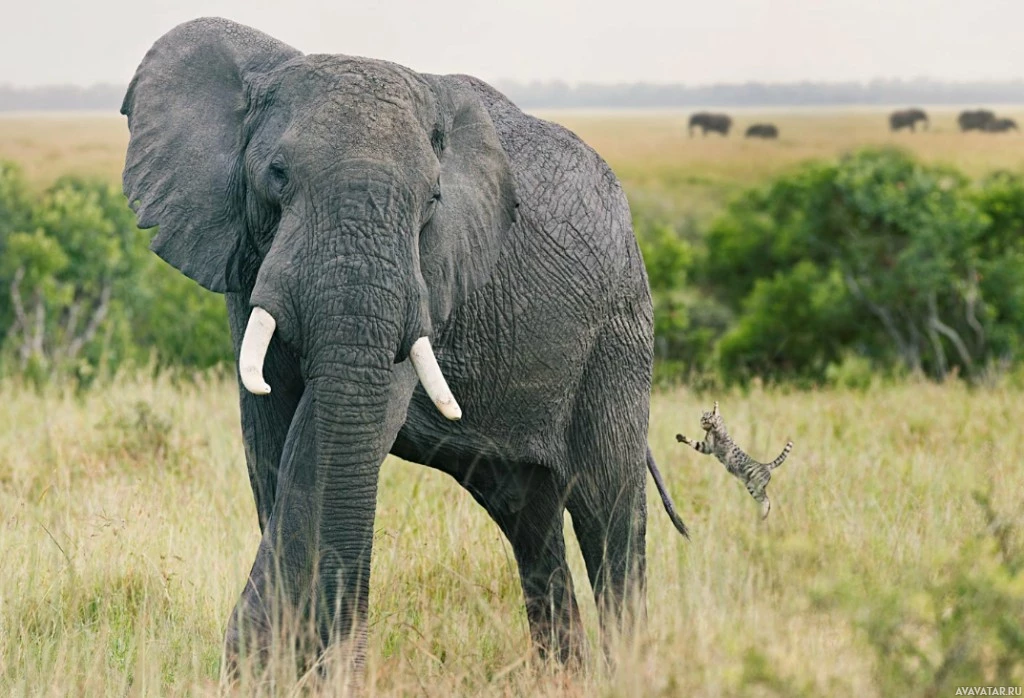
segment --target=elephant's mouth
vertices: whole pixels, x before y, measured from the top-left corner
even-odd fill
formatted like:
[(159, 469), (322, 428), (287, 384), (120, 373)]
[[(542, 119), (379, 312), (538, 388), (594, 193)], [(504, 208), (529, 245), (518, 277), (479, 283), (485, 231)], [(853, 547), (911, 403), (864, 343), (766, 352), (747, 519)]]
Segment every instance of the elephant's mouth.
[[(272, 391), (263, 376), (263, 366), (268, 348), (277, 324), (272, 315), (262, 307), (253, 307), (241, 345), (239, 360), (239, 372), (244, 387), (253, 395), (266, 395)], [(438, 364), (428, 337), (422, 336), (413, 343), (409, 356), (420, 382), (440, 413), (449, 420), (461, 420), (462, 411), (450, 389)]]

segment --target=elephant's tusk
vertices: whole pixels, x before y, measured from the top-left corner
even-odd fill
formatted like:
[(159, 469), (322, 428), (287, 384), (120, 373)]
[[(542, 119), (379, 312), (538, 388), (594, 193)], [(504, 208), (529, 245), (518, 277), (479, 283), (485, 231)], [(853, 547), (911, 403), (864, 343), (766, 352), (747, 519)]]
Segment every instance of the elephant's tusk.
[(427, 395), (431, 398), (439, 412), (449, 420), (460, 420), (462, 412), (451, 391), (440, 369), (431, 346), (429, 338), (424, 336), (415, 341), (410, 351), (410, 358), (420, 381)]
[(263, 377), (263, 366), (267, 350), (276, 327), (276, 321), (267, 311), (259, 307), (253, 307), (242, 341), (238, 363), (240, 376), (243, 384), (248, 391), (256, 395), (265, 395), (271, 393), (271, 388), (265, 381)]

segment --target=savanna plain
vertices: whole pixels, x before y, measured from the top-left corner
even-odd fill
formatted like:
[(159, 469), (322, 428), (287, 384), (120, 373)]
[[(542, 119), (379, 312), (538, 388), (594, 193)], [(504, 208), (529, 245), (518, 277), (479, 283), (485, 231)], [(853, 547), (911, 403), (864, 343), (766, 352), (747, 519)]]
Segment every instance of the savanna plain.
[[(592, 649), (586, 670), (571, 673), (532, 658), (516, 566), (509, 547), (482, 509), (446, 475), (390, 458), (382, 470), (375, 535), (366, 693), (370, 695), (731, 696), (954, 695), (957, 685), (1024, 685), (1024, 523), (1022, 519), (1024, 382), (1011, 372), (976, 381), (879, 378), (855, 387), (804, 389), (753, 384), (701, 394), (683, 385), (656, 390), (651, 407), (650, 444), (693, 539), (686, 542), (671, 527), (652, 484), (648, 489), (648, 622), (644, 631), (613, 641), (614, 673), (600, 662), (596, 610), (567, 516), (566, 533), (573, 575)], [(300, 696), (317, 689), (313, 677), (228, 687), (219, 684), (223, 628), (255, 555), (258, 527), (239, 434), (236, 383), (229, 370), (185, 376), (125, 373), (89, 391), (34, 386), (12, 379), (0, 383), (0, 667), (1, 695), (217, 695), (251, 691)], [(829, 159), (864, 145), (900, 145), (925, 161), (952, 164), (973, 175), (1024, 166), (1024, 141), (1015, 135), (959, 134), (953, 110), (934, 111), (929, 132), (890, 134), (881, 110), (732, 112), (738, 126), (770, 119), (783, 134), (775, 142), (687, 136), (685, 112), (544, 113), (576, 131), (611, 163), (635, 205), (705, 222), (735, 193), (812, 158)], [(33, 186), (43, 187), (66, 172), (118, 179), (128, 133), (120, 117), (69, 114), (0, 117), (0, 158), (19, 161)], [(676, 432), (698, 437), (700, 411), (717, 398), (735, 439), (754, 456), (768, 461), (790, 437), (796, 448), (771, 481), (772, 513), (761, 522), (755, 503), (721, 465), (675, 442)]]

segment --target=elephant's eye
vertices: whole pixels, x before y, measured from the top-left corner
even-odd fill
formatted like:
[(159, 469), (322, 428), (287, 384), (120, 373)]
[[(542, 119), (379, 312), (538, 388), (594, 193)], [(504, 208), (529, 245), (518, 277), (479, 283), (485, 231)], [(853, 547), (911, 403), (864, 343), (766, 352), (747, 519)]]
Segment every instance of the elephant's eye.
[(431, 191), (430, 199), (427, 201), (424, 216), (424, 225), (427, 221), (431, 220), (437, 208), (437, 204), (441, 201), (441, 197), (440, 182), (437, 182)]
[(275, 195), (280, 195), (284, 190), (288, 183), (288, 174), (283, 164), (275, 162), (270, 165), (268, 171), (268, 181), (270, 188)]

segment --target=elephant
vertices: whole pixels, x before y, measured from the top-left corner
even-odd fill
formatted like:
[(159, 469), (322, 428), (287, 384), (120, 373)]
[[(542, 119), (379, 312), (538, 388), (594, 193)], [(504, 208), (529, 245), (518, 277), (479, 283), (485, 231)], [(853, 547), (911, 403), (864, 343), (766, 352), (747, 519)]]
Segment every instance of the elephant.
[(758, 123), (750, 126), (745, 133), (745, 138), (752, 138), (754, 137), (766, 139), (777, 139), (779, 135), (778, 129), (774, 124), (766, 123)]
[(918, 122), (922, 122), (925, 130), (929, 128), (929, 120), (926, 112), (918, 108), (910, 108), (892, 112), (889, 117), (889, 122), (891, 131), (895, 132), (907, 127), (912, 132), (916, 132), (916, 126)]
[(687, 538), (647, 442), (653, 355), (652, 300), (622, 185), (604, 160), (567, 129), (525, 114), (495, 89), (471, 76), (423, 74), (387, 61), (343, 55), (308, 55), (250, 27), (219, 18), (199, 18), (177, 26), (155, 41), (131, 80), (121, 109), (131, 130), (123, 174), (124, 190), (142, 228), (159, 227), (150, 249), (206, 289), (225, 294), (238, 369), (241, 421), (247, 467), (262, 535), (253, 566), (225, 630), (225, 667), (237, 667), (241, 656), (265, 657), (272, 648), (278, 606), (311, 626), (304, 656), (315, 659), (338, 638), (358, 675), (364, 665), (372, 546), (379, 470), (388, 454), (445, 472), (470, 493), (507, 537), (517, 563), (532, 640), (540, 653), (572, 664), (586, 659), (587, 649), (565, 551), (562, 514), (568, 509), (598, 604), (602, 636), (645, 618), (646, 472), (650, 470), (669, 518)]
[(961, 132), (965, 132), (973, 130), (985, 130), (986, 125), (995, 119), (995, 115), (991, 110), (980, 109), (976, 110), (963, 110), (958, 117), (958, 124)]
[(694, 128), (699, 126), (702, 130), (702, 135), (706, 136), (708, 131), (717, 132), (727, 137), (732, 124), (732, 118), (725, 114), (717, 114), (706, 112), (697, 112), (690, 116), (688, 127), (688, 133), (692, 138)]
[(982, 131), (994, 133), (1002, 133), (1013, 130), (1014, 131), (1018, 131), (1019, 129), (1016, 121), (1010, 118), (995, 118), (984, 125)]

